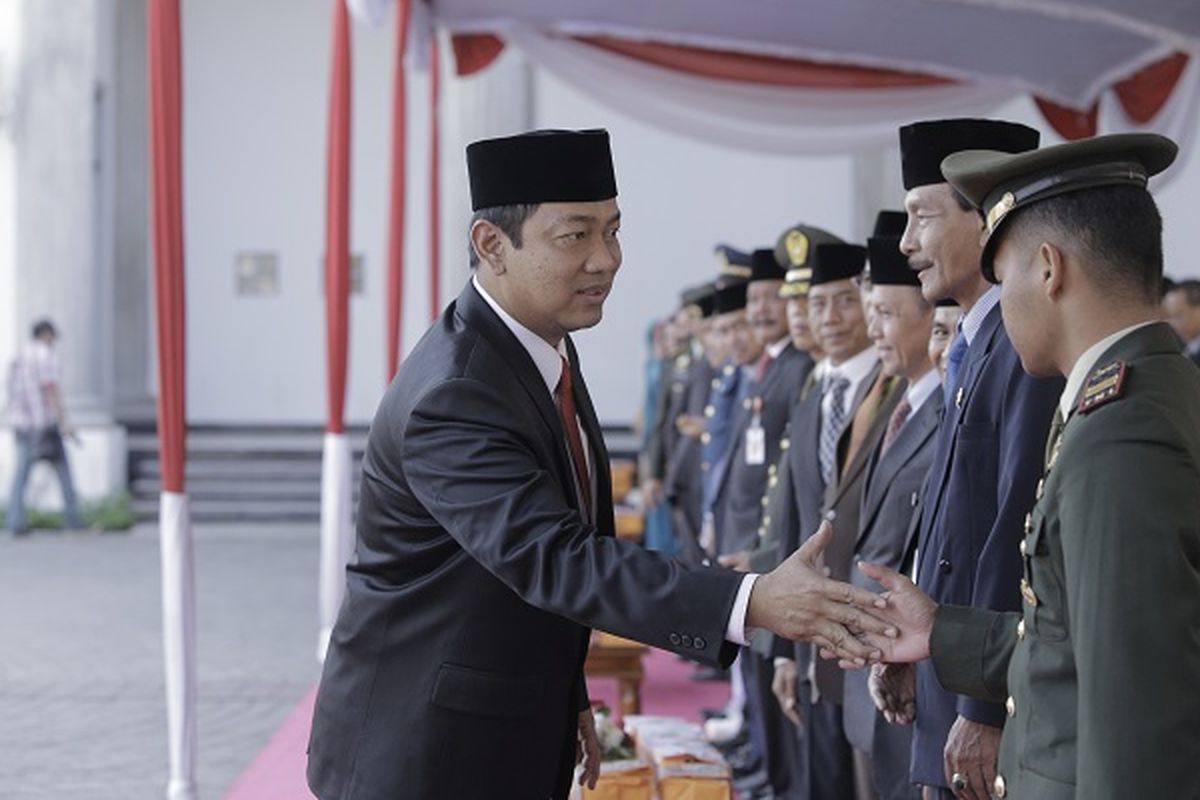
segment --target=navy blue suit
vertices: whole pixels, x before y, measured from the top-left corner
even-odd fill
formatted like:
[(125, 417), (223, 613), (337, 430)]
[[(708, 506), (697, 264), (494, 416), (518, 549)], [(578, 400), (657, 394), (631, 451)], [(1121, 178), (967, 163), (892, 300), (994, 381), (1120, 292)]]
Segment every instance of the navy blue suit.
[[(1055, 406), (1064, 387), (1062, 378), (1036, 379), (1025, 373), (1004, 328), (998, 305), (987, 314), (960, 367), (960, 387), (945, 412), (924, 498), (918, 530), (918, 585), (937, 602), (1013, 611), (1020, 607), (1021, 560), (1017, 546), (1024, 534), (1023, 521), (1034, 504), (1036, 484), (1042, 474), (1045, 445)], [(912, 781), (926, 785), (946, 787), (943, 748), (956, 716), (1000, 728), (1006, 718), (1003, 706), (949, 693), (941, 687), (929, 662), (917, 667), (917, 717), (913, 738)]]

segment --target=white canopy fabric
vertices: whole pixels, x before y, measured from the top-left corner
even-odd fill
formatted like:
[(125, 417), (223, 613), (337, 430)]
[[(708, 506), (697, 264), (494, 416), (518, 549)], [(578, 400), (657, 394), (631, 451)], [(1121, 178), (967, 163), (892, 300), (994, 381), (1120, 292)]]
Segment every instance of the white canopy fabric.
[[(498, 33), (521, 28), (573, 36), (604, 36), (814, 61), (905, 70), (1029, 92), (1071, 107), (1087, 108), (1113, 83), (1178, 49), (1195, 53), (1200, 46), (1200, 4), (1190, 0), (1090, 0), (1073, 3), (1039, 0), (765, 0), (605, 0), (431, 0), (433, 22), (458, 33)], [(382, 0), (351, 0), (356, 6), (372, 6), (378, 14)]]

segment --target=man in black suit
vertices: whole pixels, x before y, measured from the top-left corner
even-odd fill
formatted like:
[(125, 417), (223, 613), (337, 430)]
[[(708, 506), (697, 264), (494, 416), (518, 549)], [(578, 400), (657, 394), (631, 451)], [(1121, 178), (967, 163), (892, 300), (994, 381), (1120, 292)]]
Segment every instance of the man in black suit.
[(769, 575), (744, 576), (718, 569), (692, 569), (615, 537), (607, 454), (569, 332), (597, 324), (621, 259), (615, 181), (606, 131), (554, 131), (475, 142), (466, 151), (475, 216), (469, 230), (475, 276), (407, 358), (376, 413), (364, 460), (357, 529), (357, 562), (348, 567), (346, 597), (333, 631), (315, 706), (307, 782), (320, 800), (391, 800), (398, 797), (565, 798), (580, 743), (586, 754), (584, 778), (598, 775), (598, 750), (582, 670), (591, 625), (714, 664), (727, 664), (750, 628), (766, 628), (789, 638), (808, 637), (858, 660), (877, 654), (856, 639), (853, 633), (891, 630), (847, 603), (873, 604), (871, 594), (828, 581), (811, 567), (823, 541), (796, 554)]
[[(999, 287), (989, 287), (980, 270), (984, 219), (945, 181), (940, 168), (943, 157), (972, 148), (1016, 153), (1036, 149), (1039, 137), (1036, 130), (1018, 124), (991, 120), (953, 119), (915, 123), (899, 130), (908, 223), (900, 246), (920, 280), (923, 294), (930, 302), (952, 296), (964, 310), (960, 330), (947, 355), (946, 405), (919, 521), (916, 564), (917, 584), (938, 601), (1009, 611), (1019, 607), (1018, 582), (1021, 566), (1017, 548), (1041, 473), (1044, 448), (1057, 399), (1063, 388), (1062, 379), (1035, 379), (1025, 373), (1000, 318)], [(987, 798), (992, 786), (1000, 737), (1006, 715), (1004, 706), (946, 692), (927, 663), (915, 669), (889, 666), (884, 676), (897, 690), (890, 696), (911, 699), (915, 687), (917, 713), (913, 737), (912, 778), (936, 797)]]
[(1200, 280), (1187, 279), (1177, 282), (1172, 282), (1165, 294), (1162, 304), (1164, 317), (1184, 343), (1186, 356), (1200, 367)]
[[(942, 394), (939, 376), (927, 354), (935, 307), (921, 295), (919, 281), (899, 249), (899, 235), (873, 237), (867, 241), (873, 286), (870, 332), (886, 373), (904, 380), (902, 400), (894, 409), (886, 424), (885, 432), (871, 454), (862, 497), (854, 559), (880, 563), (898, 569), (905, 553), (906, 537), (932, 459), (935, 435), (942, 411)], [(879, 800), (918, 800), (920, 795), (909, 779), (912, 730), (910, 717), (885, 719), (871, 699), (866, 671), (853, 671), (845, 674), (844, 721), (847, 737), (856, 750), (856, 762), (870, 764), (868, 779)], [(849, 576), (854, 583), (877, 590), (878, 586), (854, 569)]]

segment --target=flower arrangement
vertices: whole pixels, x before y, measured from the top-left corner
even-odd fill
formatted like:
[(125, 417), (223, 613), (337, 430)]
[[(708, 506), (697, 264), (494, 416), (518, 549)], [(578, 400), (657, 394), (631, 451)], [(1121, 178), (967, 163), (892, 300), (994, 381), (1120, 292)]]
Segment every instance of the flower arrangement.
[(617, 725), (613, 718), (611, 710), (605, 704), (600, 703), (593, 709), (593, 714), (597, 736), (600, 745), (602, 762), (627, 760), (635, 757), (635, 750), (632, 740), (621, 727)]

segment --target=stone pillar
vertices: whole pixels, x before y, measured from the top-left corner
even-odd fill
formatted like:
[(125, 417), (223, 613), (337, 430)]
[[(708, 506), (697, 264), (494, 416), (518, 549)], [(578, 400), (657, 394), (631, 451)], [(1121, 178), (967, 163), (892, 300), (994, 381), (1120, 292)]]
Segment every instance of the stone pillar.
[[(15, 251), (11, 284), (17, 342), (26, 341), (32, 320), (49, 316), (59, 329), (63, 372), (62, 389), (68, 411), (80, 434), (81, 444), (67, 446), (79, 494), (88, 499), (110, 494), (125, 484), (125, 432), (113, 424), (113, 348), (112, 193), (116, 178), (113, 158), (115, 134), (112, 100), (114, 52), (114, 5), (106, 0), (23, 0), (14, 12), (20, 51), (16, 66), (9, 121), (5, 128), (15, 151)], [(58, 505), (57, 484), (39, 474), (30, 488), (30, 505), (48, 507)]]
[(448, 39), (439, 50), (445, 55), (442, 65), (445, 91), (442, 106), (442, 275), (443, 301), (453, 297), (465, 282), (469, 274), (467, 251), (467, 230), (471, 212), (465, 162), (465, 148), (473, 140), (516, 133), (532, 128), (534, 118), (533, 69), (515, 48), (507, 47), (498, 59), (481, 72), (461, 79), (453, 75), (453, 59)]
[(116, 420), (125, 423), (154, 423), (156, 390), (150, 366), (154, 360), (149, 220), (149, 165), (146, 30), (146, 0), (115, 0), (115, 50), (111, 98), (116, 128), (112, 156), (113, 170), (119, 179), (112, 184), (112, 270), (115, 293), (112, 332), (113, 364), (113, 409)]

